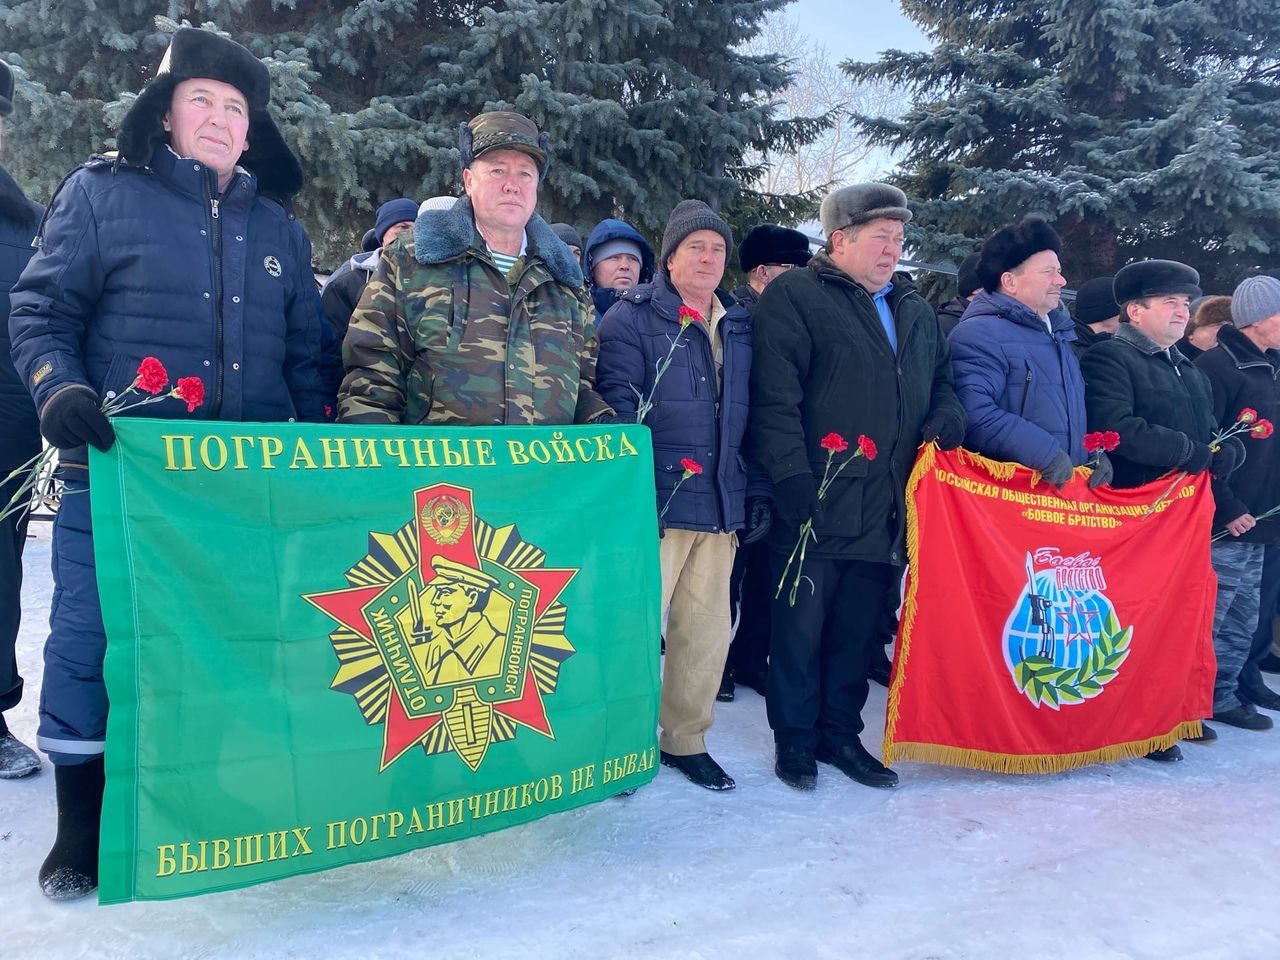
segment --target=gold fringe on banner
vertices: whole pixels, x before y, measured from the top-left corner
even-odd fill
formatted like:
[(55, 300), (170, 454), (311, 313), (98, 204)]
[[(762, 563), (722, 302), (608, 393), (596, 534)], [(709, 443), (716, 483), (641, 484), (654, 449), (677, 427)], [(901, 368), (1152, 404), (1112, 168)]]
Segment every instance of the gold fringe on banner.
[[(883, 747), (883, 763), (890, 767), (900, 760), (934, 763), (1002, 773), (1021, 774), (1042, 774), (1055, 773), (1090, 765), (1143, 757), (1153, 751), (1166, 749), (1187, 737), (1199, 737), (1202, 733), (1202, 722), (1197, 720), (1183, 722), (1167, 734), (1138, 741), (1110, 745), (1093, 750), (1067, 754), (1012, 755), (928, 743), (895, 742), (894, 737), (900, 714), (900, 691), (908, 664), (918, 600), (919, 521), (916, 494), (919, 484), (934, 466), (938, 449), (936, 443), (922, 445), (908, 482), (906, 492), (909, 585), (903, 606), (893, 679), (889, 693)], [(981, 467), (995, 480), (1007, 483), (1019, 469), (1028, 469), (1018, 464), (996, 461), (960, 448), (956, 452), (961, 463)]]
[(1066, 754), (1038, 754), (1026, 755), (1006, 754), (934, 744), (909, 742), (894, 744), (895, 759), (947, 765), (1007, 774), (1052, 774), (1094, 764), (1141, 758), (1154, 751), (1166, 749), (1187, 737), (1199, 737), (1202, 732), (1202, 722), (1197, 720), (1181, 723), (1168, 734), (1137, 741), (1111, 745), (1093, 750)]
[(888, 698), (883, 753), (885, 766), (891, 766), (894, 758), (893, 735), (900, 713), (900, 689), (909, 657), (911, 635), (917, 611), (919, 536), (919, 523), (915, 495), (921, 481), (933, 467), (938, 450), (937, 444), (931, 442), (921, 447), (906, 488), (908, 576), (908, 589), (904, 600), (898, 641), (895, 657), (896, 663)]

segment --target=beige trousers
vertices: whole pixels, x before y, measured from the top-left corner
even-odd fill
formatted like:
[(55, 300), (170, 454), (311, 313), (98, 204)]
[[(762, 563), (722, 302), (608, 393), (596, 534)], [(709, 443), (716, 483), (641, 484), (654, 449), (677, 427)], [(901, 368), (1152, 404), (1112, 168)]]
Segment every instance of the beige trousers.
[(664, 610), (669, 608), (665, 637), (666, 651), (659, 720), (661, 728), (660, 748), (667, 753), (684, 756), (705, 752), (704, 734), (712, 725), (715, 697), (719, 687), (731, 637), (728, 589), (737, 542), (735, 534), (696, 532), (669, 528), (659, 546)]

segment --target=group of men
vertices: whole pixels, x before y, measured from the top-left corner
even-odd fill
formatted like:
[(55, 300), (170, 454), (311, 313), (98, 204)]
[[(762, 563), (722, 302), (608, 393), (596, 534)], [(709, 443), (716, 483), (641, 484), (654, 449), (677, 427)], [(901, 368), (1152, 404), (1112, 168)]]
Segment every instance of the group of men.
[[(40, 449), (38, 432), (59, 449), (66, 491), (54, 527), (54, 600), (46, 648), (38, 743), (55, 765), (59, 832), (38, 878), (48, 897), (70, 899), (95, 889), (107, 708), (101, 668), (105, 645), (94, 568), (85, 445), (109, 449), (115, 434), (100, 402), (127, 387), (144, 355), (207, 381), (206, 419), (451, 426), (641, 423), (653, 433), (666, 655), (660, 714), (661, 761), (709, 790), (735, 786), (705, 747), (731, 644), (730, 583), (743, 599), (733, 674), (765, 692), (779, 779), (800, 790), (814, 787), (820, 761), (869, 786), (893, 786), (898, 778), (861, 745), (862, 709), (906, 560), (905, 489), (920, 444), (931, 442), (1025, 463), (1060, 485), (1083, 463), (1085, 430), (1117, 430), (1122, 442), (1091, 480), (1134, 486), (1172, 469), (1214, 472), (1220, 516), (1233, 538), (1213, 548), (1222, 588), (1214, 631), (1223, 635), (1216, 716), (1244, 727), (1262, 723), (1241, 697), (1268, 707), (1260, 677), (1241, 673), (1243, 634), (1256, 628), (1261, 567), (1272, 562), (1270, 526), (1252, 519), (1268, 507), (1269, 450), (1243, 460), (1235, 443), (1211, 446), (1211, 434), (1244, 402), (1275, 419), (1280, 339), (1280, 281), (1246, 281), (1230, 303), (1233, 324), (1194, 367), (1176, 348), (1199, 279), (1190, 267), (1158, 261), (1125, 266), (1111, 284), (1117, 306), (1080, 360), (1076, 325), (1059, 307), (1058, 238), (1035, 219), (996, 232), (966, 269), (975, 282), (949, 335), (898, 264), (911, 211), (901, 190), (879, 183), (836, 189), (820, 206), (825, 245), (813, 256), (804, 234), (771, 224), (754, 227), (736, 248), (730, 226), (705, 202), (685, 199), (670, 213), (656, 254), (639, 230), (617, 219), (600, 222), (583, 242), (572, 226), (546, 223), (535, 211), (551, 145), (530, 119), (507, 111), (484, 112), (460, 128), (461, 197), (384, 203), (363, 250), (316, 295), (308, 239), (288, 205), (304, 177), (266, 109), (271, 89), (264, 64), (228, 38), (184, 28), (124, 119), (115, 156), (93, 158), (68, 176), (44, 215), (0, 174), (0, 280), (11, 281), (12, 371), (0, 363), (0, 410), (14, 438), (2, 466), (16, 466)], [(16, 704), (22, 686), (12, 659), (23, 532), (20, 518), (4, 528), (0, 564), (15, 623), (0, 623), (0, 710)], [(829, 435), (870, 438), (877, 454), (856, 457), (823, 489)], [(40, 761), (5, 728), (0, 713), (0, 776), (31, 774)], [(811, 523), (801, 591), (776, 591), (788, 556)], [(735, 251), (748, 283), (731, 294), (721, 284)], [(326, 341), (341, 343), (341, 376), (325, 377)], [(13, 80), (0, 71), (0, 115), (8, 112)], [(187, 417), (180, 404), (157, 405), (147, 415)], [(465, 632), (465, 577), (457, 588), (459, 633)]]

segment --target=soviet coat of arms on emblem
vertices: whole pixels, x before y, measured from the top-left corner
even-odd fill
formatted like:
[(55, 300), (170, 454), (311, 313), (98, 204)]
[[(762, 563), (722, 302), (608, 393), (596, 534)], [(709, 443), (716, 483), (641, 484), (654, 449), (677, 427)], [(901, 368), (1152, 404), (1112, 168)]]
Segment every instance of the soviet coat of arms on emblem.
[(1105, 593), (1106, 583), (1101, 561), (1087, 553), (1065, 558), (1055, 547), (1042, 547), (1026, 555), (1026, 581), (1006, 623), (1002, 641), (1005, 660), (1015, 687), (1036, 706), (1046, 705), (1056, 710), (1065, 705), (1082, 703), (1102, 693), (1106, 684), (1116, 677), (1129, 654), (1133, 627), (1122, 627), (1117, 611)]

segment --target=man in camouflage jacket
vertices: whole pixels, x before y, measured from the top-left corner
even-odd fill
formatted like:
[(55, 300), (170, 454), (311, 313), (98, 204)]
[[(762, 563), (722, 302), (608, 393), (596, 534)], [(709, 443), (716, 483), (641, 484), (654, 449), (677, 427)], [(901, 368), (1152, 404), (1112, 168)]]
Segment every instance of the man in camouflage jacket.
[(514, 113), (502, 111), (481, 114), (459, 128), (465, 195), (451, 209), (420, 211), (412, 232), (386, 247), (353, 315), (343, 347), (346, 374), (339, 395), (339, 421), (357, 423), (502, 425), (613, 422), (614, 413), (593, 388), (596, 348), (593, 310), (585, 293), (581, 268), (567, 247), (536, 212), (537, 188), (548, 162), (547, 139), (529, 119)]

